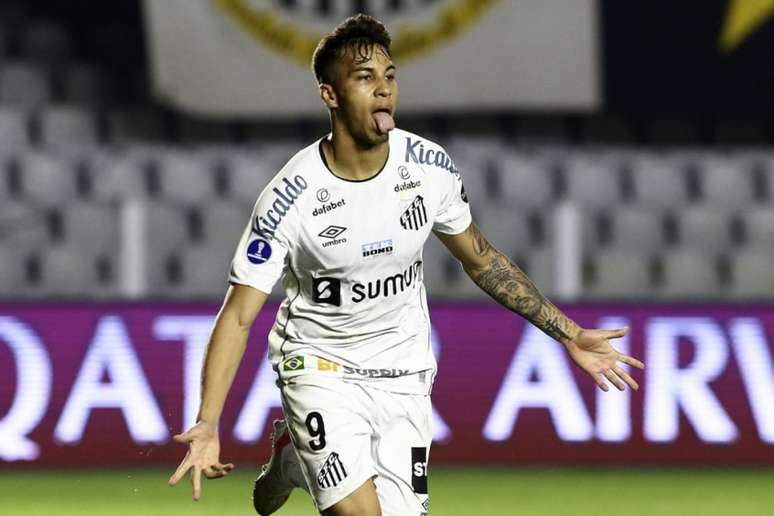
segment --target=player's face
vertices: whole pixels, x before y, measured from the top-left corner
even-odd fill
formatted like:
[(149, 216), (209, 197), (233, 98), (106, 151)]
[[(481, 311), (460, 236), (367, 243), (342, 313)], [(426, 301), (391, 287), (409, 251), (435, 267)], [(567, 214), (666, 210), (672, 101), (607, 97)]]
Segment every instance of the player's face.
[(333, 88), (336, 99), (337, 114), (355, 140), (370, 145), (378, 144), (388, 140), (388, 132), (392, 127), (398, 96), (395, 66), (384, 48), (377, 44), (362, 48), (350, 48), (337, 60), (334, 68), (335, 84)]

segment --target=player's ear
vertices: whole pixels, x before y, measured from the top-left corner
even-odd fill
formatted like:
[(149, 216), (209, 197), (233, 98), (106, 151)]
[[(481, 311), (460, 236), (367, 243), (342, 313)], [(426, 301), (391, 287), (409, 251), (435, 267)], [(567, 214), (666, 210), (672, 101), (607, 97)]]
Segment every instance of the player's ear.
[(321, 83), (319, 86), (320, 95), (323, 101), (329, 109), (338, 108), (338, 104), (336, 92), (330, 84), (325, 83)]

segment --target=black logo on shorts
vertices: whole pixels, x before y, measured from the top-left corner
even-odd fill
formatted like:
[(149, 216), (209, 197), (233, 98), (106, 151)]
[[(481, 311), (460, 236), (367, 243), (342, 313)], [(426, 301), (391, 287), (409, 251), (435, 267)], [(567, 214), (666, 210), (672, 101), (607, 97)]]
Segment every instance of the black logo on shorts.
[(347, 473), (337, 453), (333, 451), (327, 458), (321, 468), (317, 476), (317, 483), (320, 488), (323, 489), (335, 487), (347, 477)]
[(405, 229), (418, 230), (428, 221), (426, 209), (423, 202), (423, 197), (417, 195), (414, 200), (400, 217), (400, 224)]
[(340, 280), (336, 278), (326, 277), (320, 277), (318, 278), (313, 278), (313, 289), (312, 296), (315, 303), (322, 304), (328, 304), (336, 306), (341, 306), (341, 289)]
[(420, 494), (428, 494), (427, 477), (427, 451), (426, 447), (411, 447), (411, 454), (412, 480), (412, 487), (415, 493)]

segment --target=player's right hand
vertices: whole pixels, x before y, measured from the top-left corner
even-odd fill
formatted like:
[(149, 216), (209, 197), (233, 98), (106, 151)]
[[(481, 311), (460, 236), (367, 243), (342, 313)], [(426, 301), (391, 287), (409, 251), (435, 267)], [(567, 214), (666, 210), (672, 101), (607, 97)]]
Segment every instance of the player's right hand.
[(189, 448), (183, 460), (168, 482), (170, 486), (174, 486), (179, 482), (189, 469), (192, 469), (191, 476), (193, 491), (193, 501), (199, 501), (201, 494), (201, 476), (203, 472), (207, 479), (214, 479), (224, 477), (234, 468), (234, 464), (222, 464), (219, 459), (219, 438), (215, 426), (204, 421), (200, 421), (184, 433), (173, 436), (173, 440), (182, 444), (188, 444)]

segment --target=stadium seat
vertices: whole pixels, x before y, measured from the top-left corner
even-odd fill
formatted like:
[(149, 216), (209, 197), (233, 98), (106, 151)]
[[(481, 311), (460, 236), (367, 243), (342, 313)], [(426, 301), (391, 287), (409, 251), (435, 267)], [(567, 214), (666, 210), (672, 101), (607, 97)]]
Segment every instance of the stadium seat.
[(630, 163), (632, 183), (636, 200), (646, 206), (666, 208), (671, 208), (685, 204), (688, 198), (687, 180), (685, 166), (682, 160), (648, 153), (634, 157)]
[(186, 210), (171, 204), (159, 201), (148, 201), (144, 206), (145, 219), (146, 251), (146, 268), (148, 280), (148, 284), (153, 292), (164, 294), (163, 290), (169, 283), (168, 272), (170, 260), (184, 250), (190, 240), (189, 223)]
[(684, 249), (689, 249), (695, 252), (722, 252), (732, 246), (731, 219), (729, 214), (721, 210), (704, 207), (689, 207), (681, 210), (677, 213), (678, 243)]
[(774, 294), (774, 261), (772, 257), (772, 250), (757, 249), (747, 249), (738, 251), (730, 255), (729, 260), (731, 283), (729, 293), (733, 298), (753, 300), (771, 299)]
[(188, 206), (199, 204), (213, 199), (216, 195), (216, 189), (215, 172), (210, 161), (193, 152), (180, 149), (161, 152), (156, 159), (160, 191), (160, 195), (166, 200)]
[(206, 204), (200, 209), (203, 229), (203, 236), (207, 246), (224, 250), (232, 254), (236, 248), (242, 234), (251, 217), (251, 207), (233, 202), (218, 200)]
[(443, 244), (434, 235), (430, 235), (423, 249), (423, 275), (428, 297), (443, 299), (453, 297), (455, 289), (453, 284), (454, 280), (454, 272), (453, 274), (454, 260)]
[(765, 194), (766, 192), (765, 201), (768, 202), (774, 202), (774, 155), (768, 153), (761, 161), (760, 171), (762, 174), (765, 185)]
[(148, 176), (147, 172), (149, 157), (143, 153), (104, 152), (100, 151), (91, 155), (90, 161), (91, 182), (93, 195), (96, 199), (106, 201), (110, 200), (119, 201), (130, 199), (140, 199), (148, 197)]
[(762, 207), (752, 207), (740, 212), (740, 217), (742, 221), (746, 238), (746, 245), (751, 248), (768, 249), (774, 251), (774, 208), (760, 206)]
[(708, 155), (696, 162), (702, 201), (712, 206), (731, 207), (745, 206), (754, 200), (754, 190), (752, 176), (752, 162), (743, 158), (726, 156)]
[(254, 205), (259, 195), (280, 169), (275, 169), (258, 154), (240, 151), (228, 153), (225, 165), (229, 196), (237, 202), (244, 204)]
[(29, 143), (29, 137), (27, 119), (24, 113), (18, 110), (5, 106), (0, 107), (0, 155), (5, 156), (23, 151), (26, 149)]
[(563, 163), (562, 171), (566, 190), (565, 194), (566, 198), (585, 207), (598, 208), (606, 208), (620, 203), (623, 195), (622, 169), (617, 160), (595, 158), (589, 155), (570, 155)]
[(156, 111), (139, 106), (132, 108), (121, 108), (110, 111), (107, 116), (107, 127), (109, 139), (112, 143), (120, 145), (127, 145), (162, 141), (164, 136), (164, 125), (161, 115)]
[(68, 244), (76, 246), (85, 252), (93, 255), (110, 254), (120, 255), (119, 251), (121, 247), (120, 236), (119, 215), (118, 206), (114, 204), (87, 202), (70, 203), (62, 208), (62, 216), (64, 237)]
[(18, 61), (4, 63), (0, 69), (0, 102), (28, 111), (36, 109), (48, 103), (51, 97), (51, 88), (45, 72), (31, 63)]
[(69, 150), (95, 146), (98, 142), (93, 114), (82, 108), (72, 105), (52, 105), (43, 110), (40, 116), (40, 125), (41, 143), (49, 147), (61, 150)]
[(17, 298), (24, 295), (26, 290), (26, 271), (25, 262), (27, 258), (27, 253), (15, 246), (7, 244), (6, 240), (0, 236), (0, 299)]
[(650, 258), (645, 254), (614, 250), (598, 252), (590, 257), (591, 266), (593, 271), (591, 280), (586, 291), (587, 297), (598, 298), (612, 298), (619, 299), (640, 297), (640, 298), (652, 295), (654, 288)]
[[(188, 298), (211, 299), (219, 299), (223, 297), (228, 286), (228, 276), (233, 255), (233, 249), (215, 246), (208, 243), (204, 244), (190, 246), (180, 252), (179, 256), (181, 267), (181, 281), (178, 286), (171, 286), (170, 290), (173, 296), (183, 295)], [(275, 286), (275, 290), (281, 291), (282, 287), (279, 283)]]
[(73, 163), (63, 156), (47, 152), (31, 151), (20, 157), (19, 162), (20, 177), (23, 195), (28, 199), (43, 205), (52, 206), (60, 205), (75, 199), (78, 195), (78, 186), (76, 174)]
[(480, 206), (483, 203), (487, 203), (491, 199), (496, 197), (496, 192), (494, 192), (494, 180), (493, 176), (494, 166), (491, 160), (487, 161), (469, 161), (463, 160), (455, 160), (455, 164), (460, 172), (464, 187), (472, 207)]
[(639, 207), (622, 206), (608, 212), (607, 216), (610, 226), (610, 239), (608, 243), (608, 248), (615, 251), (632, 253), (636, 252), (649, 253), (659, 252), (665, 243), (663, 214), (659, 210)]
[(99, 274), (97, 263), (97, 257), (85, 255), (82, 249), (74, 245), (52, 245), (43, 250), (41, 257), (41, 280), (38, 286), (34, 289), (35, 293), (47, 297), (80, 297), (102, 293), (105, 289)]
[(708, 299), (717, 299), (725, 293), (726, 289), (721, 288), (720, 276), (718, 272), (718, 261), (716, 256), (699, 251), (687, 250), (676, 250), (666, 252), (660, 256), (662, 274), (660, 283), (656, 291), (657, 296), (668, 299), (691, 299), (695, 300)]
[(483, 203), (475, 210), (476, 216), (474, 220), (491, 244), (510, 257), (514, 257), (526, 252), (531, 246), (528, 215), (512, 205)]
[(20, 252), (25, 252), (41, 248), (49, 244), (51, 239), (49, 220), (47, 211), (33, 204), (19, 201), (6, 200), (0, 203), (0, 248), (14, 249)]
[(511, 203), (523, 209), (536, 208), (542, 207), (551, 202), (554, 195), (554, 178), (552, 168), (547, 160), (509, 153), (501, 158), (498, 162), (496, 182), (499, 186), (502, 200)]

